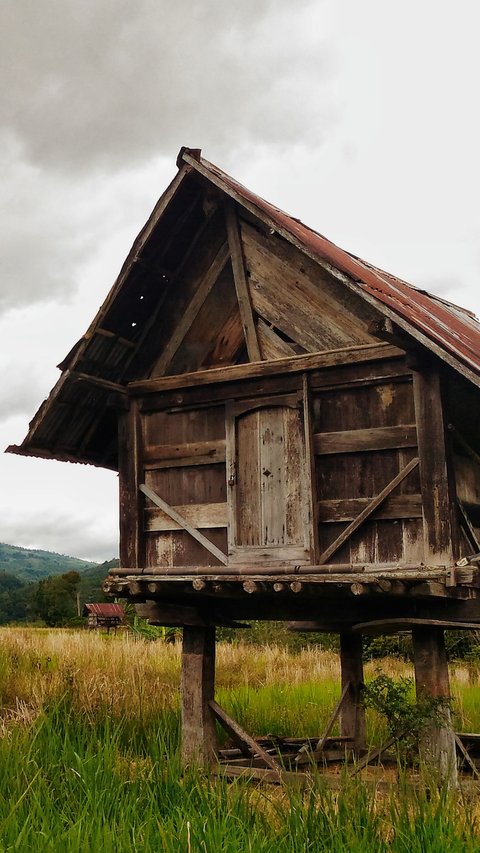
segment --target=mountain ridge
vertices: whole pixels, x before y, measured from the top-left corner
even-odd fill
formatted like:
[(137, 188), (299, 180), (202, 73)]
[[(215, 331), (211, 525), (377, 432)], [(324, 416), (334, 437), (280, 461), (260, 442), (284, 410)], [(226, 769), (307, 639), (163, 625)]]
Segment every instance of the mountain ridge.
[(5, 543), (0, 543), (0, 572), (12, 575), (26, 583), (38, 581), (51, 575), (56, 575), (71, 571), (76, 571), (81, 575), (88, 573), (101, 565), (99, 562), (86, 560), (41, 549), (30, 549)]

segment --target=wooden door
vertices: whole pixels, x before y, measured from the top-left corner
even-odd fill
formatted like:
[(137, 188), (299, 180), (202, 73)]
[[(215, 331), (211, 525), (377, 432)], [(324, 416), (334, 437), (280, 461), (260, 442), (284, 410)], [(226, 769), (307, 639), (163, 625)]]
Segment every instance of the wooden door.
[(229, 563), (283, 563), (303, 564), (310, 562), (311, 518), (310, 505), (310, 484), (307, 480), (306, 447), (303, 419), (303, 401), (293, 397), (276, 398), (260, 403), (253, 401), (230, 405), (227, 414), (227, 469), (229, 520)]

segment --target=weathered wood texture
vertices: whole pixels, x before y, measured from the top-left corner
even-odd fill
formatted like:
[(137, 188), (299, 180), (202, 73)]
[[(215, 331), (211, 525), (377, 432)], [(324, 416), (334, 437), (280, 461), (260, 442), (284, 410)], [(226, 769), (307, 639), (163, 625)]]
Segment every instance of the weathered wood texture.
[[(405, 377), (391, 378), (386, 376), (374, 384), (332, 388), (314, 392), (314, 447), (316, 451), (316, 469), (319, 521), (319, 538), (325, 561), (379, 563), (397, 561), (401, 563), (424, 562), (422, 518), (418, 469), (413, 461), (417, 455), (414, 402), (411, 382)], [(410, 472), (398, 482), (401, 470)], [(387, 493), (385, 500), (377, 500), (385, 489)], [(395, 488), (388, 493), (390, 484), (397, 482)], [(357, 368), (357, 378), (361, 376), (362, 370)], [(332, 551), (333, 543), (341, 544)]]
[(215, 672), (215, 628), (191, 627), (184, 627), (183, 632), (182, 667), (182, 760), (184, 766), (196, 765), (207, 766), (214, 762), (217, 748), (217, 738), (214, 717), (209, 704), (214, 698)]
[(366, 328), (373, 315), (371, 309), (360, 299), (349, 295), (345, 300), (345, 289), (309, 258), (277, 236), (268, 236), (243, 220), (241, 224), (241, 234), (253, 308), (268, 323), (277, 328), (292, 341), (311, 352), (356, 343), (366, 343), (374, 340)]
[(260, 361), (262, 357), (257, 334), (255, 319), (253, 315), (250, 292), (247, 282), (242, 246), (236, 209), (233, 202), (227, 202), (225, 209), (227, 231), (233, 274), (241, 319), (248, 353), (250, 361)]
[[(415, 626), (412, 630), (416, 690), (419, 697), (429, 697), (448, 700), (450, 696), (448, 668), (443, 629), (438, 627), (424, 626)], [(435, 717), (429, 725), (423, 736), (422, 743), (422, 755), (425, 762), (440, 779), (452, 786), (456, 784), (457, 776), (455, 742), (449, 706), (440, 706)]]
[(143, 446), (142, 425), (137, 402), (133, 401), (128, 411), (119, 413), (118, 441), (119, 445), (119, 512), (120, 534), (120, 559), (121, 565), (129, 565), (140, 568), (145, 563), (142, 515), (142, 499), (139, 487), (143, 475), (142, 466), (142, 456)]
[(424, 539), (425, 561), (432, 565), (437, 564), (452, 565), (454, 561), (454, 546), (457, 532), (456, 524), (452, 516), (452, 507), (456, 506), (453, 485), (449, 476), (448, 455), (445, 436), (445, 426), (440, 377), (438, 370), (427, 364), (420, 364), (419, 369), (414, 371), (414, 392), (420, 464), (421, 487), (424, 523)]
[(305, 507), (309, 485), (306, 481), (306, 455), (302, 421), (297, 399), (292, 398), (290, 405), (284, 405), (283, 399), (276, 403), (274, 397), (269, 405), (265, 400), (248, 410), (242, 405), (239, 410), (234, 406), (227, 408), (227, 460), (229, 516), (229, 561), (245, 562), (276, 558), (302, 562), (310, 560), (308, 511)]
[[(225, 420), (223, 407), (202, 408), (196, 411), (158, 412), (144, 416), (147, 465), (144, 472), (145, 483), (180, 516), (195, 528), (201, 528), (202, 534), (221, 552), (227, 552), (226, 525)], [(218, 566), (222, 561), (192, 537), (181, 523), (170, 514), (146, 501), (143, 522), (146, 532), (146, 567), (164, 565)]]
[(362, 701), (363, 675), (362, 642), (361, 635), (345, 631), (340, 633), (340, 655), (342, 692), (348, 686), (341, 708), (341, 735), (352, 739), (356, 750), (365, 747), (366, 726), (365, 721), (365, 709)]

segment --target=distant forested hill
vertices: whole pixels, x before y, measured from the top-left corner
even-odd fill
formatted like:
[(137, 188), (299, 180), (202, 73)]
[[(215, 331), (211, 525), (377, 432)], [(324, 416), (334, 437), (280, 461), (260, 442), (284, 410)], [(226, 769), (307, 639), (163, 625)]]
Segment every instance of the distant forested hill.
[[(118, 560), (114, 559), (98, 564), (50, 552), (20, 548), (0, 543), (0, 625), (16, 622), (38, 621), (42, 617), (42, 609), (38, 607), (40, 598), (44, 606), (49, 596), (53, 599), (60, 598), (65, 605), (65, 612), (58, 622), (49, 624), (63, 624), (76, 614), (76, 592), (81, 613), (84, 603), (112, 600), (103, 595), (102, 585), (111, 568), (118, 565)], [(70, 597), (63, 590), (64, 582), (61, 576), (66, 579), (71, 572), (76, 572), (77, 582), (72, 586)]]
[(72, 557), (62, 555), (52, 552), (40, 550), (34, 550), (6, 544), (0, 543), (0, 572), (4, 572), (14, 576), (25, 583), (39, 580), (54, 574), (60, 574), (70, 571), (76, 571), (81, 574), (92, 569), (96, 568), (97, 564)]

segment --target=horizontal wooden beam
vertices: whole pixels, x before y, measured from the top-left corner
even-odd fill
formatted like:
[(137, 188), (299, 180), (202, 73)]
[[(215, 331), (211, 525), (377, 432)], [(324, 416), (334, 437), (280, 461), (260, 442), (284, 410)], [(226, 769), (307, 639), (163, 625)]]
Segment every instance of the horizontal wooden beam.
[(144, 449), (143, 456), (146, 468), (151, 470), (172, 467), (178, 467), (219, 463), (225, 462), (225, 440), (209, 441), (171, 445), (149, 445)]
[[(227, 526), (227, 503), (210, 503), (208, 504), (195, 504), (176, 506), (172, 508), (195, 528), (204, 529), (223, 528)], [(145, 509), (145, 530), (148, 532), (170, 531), (183, 529), (181, 525), (160, 509), (150, 507)]]
[(100, 389), (120, 394), (126, 394), (127, 390), (126, 386), (121, 384), (104, 379), (99, 377), (74, 370), (68, 371), (68, 375), (74, 382), (84, 382)]
[(378, 620), (355, 624), (351, 630), (365, 634), (374, 636), (395, 633), (402, 631), (407, 631), (417, 626), (422, 626), (437, 627), (449, 630), (479, 630), (479, 623), (435, 619), (407, 618), (394, 618)]
[(265, 763), (268, 767), (276, 773), (280, 774), (281, 768), (277, 761), (232, 718), (212, 699), (208, 704), (216, 718), (221, 725), (232, 739), (247, 756), (253, 756), (258, 755)]
[[(352, 521), (368, 505), (372, 498), (353, 498), (349, 499), (326, 500), (317, 502), (319, 522), (324, 523)], [(422, 518), (422, 506), (421, 495), (416, 494), (392, 495), (371, 515), (371, 520), (382, 519)]]
[(415, 447), (417, 443), (416, 425), (401, 425), (399, 426), (381, 427), (325, 433), (317, 433), (313, 435), (313, 445), (314, 453), (318, 455), (372, 451), (410, 447)]
[(278, 374), (299, 373), (310, 370), (404, 357), (403, 351), (389, 345), (376, 343), (331, 350), (312, 354), (288, 357), (269, 362), (256, 362), (239, 365), (234, 365), (171, 376), (153, 378), (129, 383), (128, 389), (131, 394), (140, 395), (202, 385), (208, 385), (220, 382), (228, 382), (251, 378), (259, 378)]
[[(282, 580), (293, 573), (296, 578), (303, 578), (310, 581), (311, 577), (323, 578), (333, 575), (346, 575), (345, 582), (349, 582), (352, 573), (367, 576), (384, 576), (389, 578), (394, 577), (397, 573), (414, 574), (419, 574), (423, 577), (430, 572), (439, 577), (445, 575), (450, 572), (450, 567), (440, 566), (427, 566), (422, 563), (405, 563), (334, 563), (318, 565), (305, 565), (292, 570), (292, 566), (253, 566), (245, 565), (205, 567), (180, 565), (174, 566), (154, 566), (146, 567), (142, 570), (145, 575), (170, 575), (173, 579), (176, 575), (199, 576), (209, 579), (213, 576), (224, 574), (236, 579), (247, 577), (266, 575), (276, 580)], [(130, 576), (139, 574), (139, 569), (121, 566), (110, 570), (110, 576)]]

